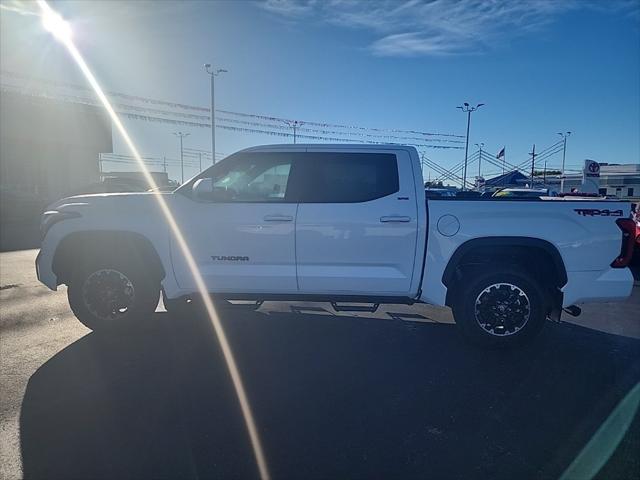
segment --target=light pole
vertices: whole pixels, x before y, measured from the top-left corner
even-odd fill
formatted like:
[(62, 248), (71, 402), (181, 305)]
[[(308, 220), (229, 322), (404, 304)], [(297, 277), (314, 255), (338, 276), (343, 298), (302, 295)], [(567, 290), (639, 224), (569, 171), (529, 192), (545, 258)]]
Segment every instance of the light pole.
[(174, 132), (173, 135), (179, 137), (180, 147), (180, 151), (181, 173), (181, 184), (184, 184), (184, 168), (183, 147), (183, 138), (190, 135), (189, 133), (178, 132)]
[(485, 144), (483, 143), (478, 143), (474, 144), (479, 148), (479, 159), (478, 176), (480, 179), (481, 175), (481, 167), (482, 153), (482, 148), (483, 148)]
[(296, 142), (297, 128), (303, 125), (304, 123), (305, 122), (294, 120), (295, 121), (290, 121), (286, 120), (285, 123), (290, 127), (293, 129), (293, 143), (296, 144)]
[(570, 130), (566, 132), (558, 132), (558, 136), (559, 135), (562, 137), (563, 141), (563, 155), (562, 162), (561, 177), (561, 181), (560, 192), (562, 193), (564, 192), (565, 170), (566, 147), (567, 141), (567, 137), (571, 135), (571, 134)]
[(482, 103), (478, 104), (474, 107), (469, 105), (466, 101), (462, 106), (455, 107), (460, 109), (464, 112), (468, 114), (467, 127), (466, 134), (465, 153), (464, 168), (462, 190), (466, 190), (467, 163), (468, 159), (469, 134), (470, 130), (470, 125), (471, 113), (475, 111), (479, 108), (485, 104)]
[(210, 96), (211, 106), (210, 104), (211, 112), (211, 131), (212, 161), (214, 165), (216, 160), (215, 151), (215, 84), (215, 79), (219, 74), (229, 72), (225, 69), (213, 68), (212, 65), (207, 63), (203, 65), (205, 70), (210, 76)]

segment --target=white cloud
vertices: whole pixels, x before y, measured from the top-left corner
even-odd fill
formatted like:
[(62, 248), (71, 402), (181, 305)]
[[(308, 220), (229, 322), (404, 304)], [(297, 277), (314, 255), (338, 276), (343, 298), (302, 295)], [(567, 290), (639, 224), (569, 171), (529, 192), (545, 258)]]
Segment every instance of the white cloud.
[(312, 12), (316, 4), (316, 0), (267, 0), (261, 5), (268, 11), (288, 17), (298, 17)]
[(383, 56), (406, 56), (429, 55), (443, 55), (452, 54), (470, 51), (471, 46), (465, 41), (456, 41), (444, 35), (428, 35), (416, 32), (409, 32), (389, 35), (373, 42), (370, 47), (373, 53)]
[[(499, 44), (509, 38), (535, 31), (554, 21), (563, 13), (581, 9), (594, 9), (603, 10), (603, 4), (596, 0), (371, 0), (268, 0), (262, 6), (267, 10), (294, 20), (307, 21), (321, 21), (335, 25), (368, 31), (377, 37), (369, 46), (373, 54), (389, 56), (410, 56), (456, 54), (482, 51)], [(637, 14), (639, 3), (635, 0), (612, 0), (606, 4), (606, 11), (624, 11)]]

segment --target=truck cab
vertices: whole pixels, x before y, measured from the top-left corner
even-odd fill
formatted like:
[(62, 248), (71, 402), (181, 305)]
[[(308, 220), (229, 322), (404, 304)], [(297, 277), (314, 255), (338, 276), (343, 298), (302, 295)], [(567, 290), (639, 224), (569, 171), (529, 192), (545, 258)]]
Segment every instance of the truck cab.
[[(315, 146), (244, 150), (187, 183), (176, 192), (175, 213), (201, 271), (211, 291), (231, 293), (267, 292), (271, 294), (351, 295), (415, 297), (419, 285), (422, 255), (416, 255), (417, 244), (424, 245), (426, 221), (425, 204), (420, 172), (416, 172), (411, 150), (376, 148), (342, 148)], [(178, 261), (173, 264), (176, 280), (182, 290), (195, 288), (187, 266)]]

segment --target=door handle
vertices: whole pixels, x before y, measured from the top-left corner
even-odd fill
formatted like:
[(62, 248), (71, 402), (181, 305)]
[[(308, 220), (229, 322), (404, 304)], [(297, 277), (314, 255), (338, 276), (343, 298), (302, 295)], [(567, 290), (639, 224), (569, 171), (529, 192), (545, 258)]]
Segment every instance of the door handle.
[(380, 217), (380, 222), (385, 223), (406, 223), (411, 221), (411, 217), (407, 216), (384, 216)]
[(263, 217), (263, 220), (269, 222), (288, 222), (293, 220), (293, 216), (287, 215), (281, 215), (276, 214), (272, 215), (267, 215)]

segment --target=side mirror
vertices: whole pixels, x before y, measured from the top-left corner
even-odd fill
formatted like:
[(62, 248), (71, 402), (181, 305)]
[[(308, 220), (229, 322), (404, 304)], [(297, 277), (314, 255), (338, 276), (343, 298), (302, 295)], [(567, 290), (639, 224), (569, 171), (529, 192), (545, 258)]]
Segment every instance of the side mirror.
[(193, 198), (198, 201), (209, 201), (213, 200), (213, 180), (210, 178), (201, 178), (195, 182), (192, 188), (193, 192)]

